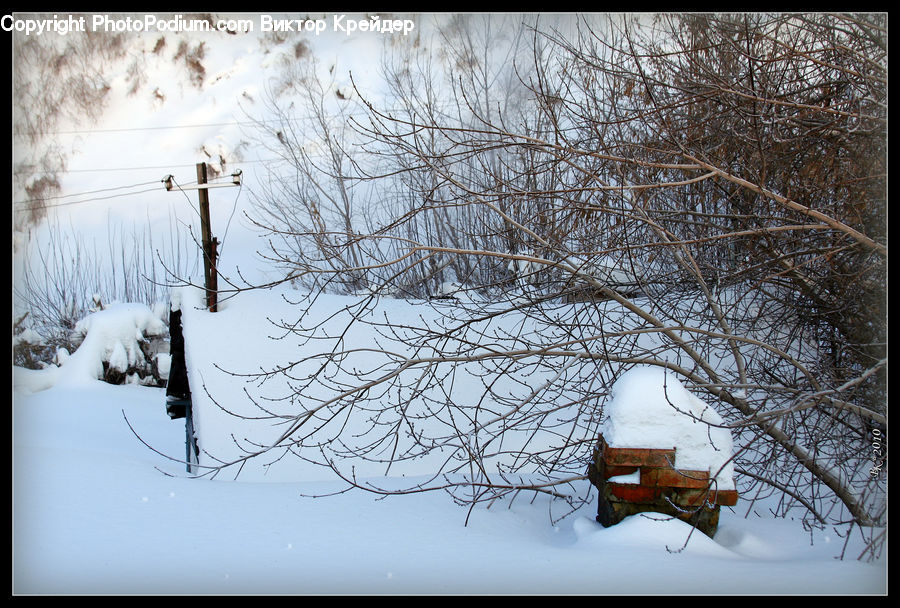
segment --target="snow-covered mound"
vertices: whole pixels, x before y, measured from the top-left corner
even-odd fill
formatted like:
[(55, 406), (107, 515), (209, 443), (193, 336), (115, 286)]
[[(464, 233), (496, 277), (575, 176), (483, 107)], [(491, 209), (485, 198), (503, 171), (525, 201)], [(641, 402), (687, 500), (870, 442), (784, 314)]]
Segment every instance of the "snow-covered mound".
[[(170, 359), (167, 353), (159, 353), (150, 359), (144, 348), (151, 339), (165, 337), (169, 331), (161, 316), (161, 310), (155, 312), (145, 305), (136, 303), (112, 303), (105, 308), (92, 313), (77, 322), (73, 331), (73, 340), (80, 344), (72, 355), (65, 348), (58, 348), (54, 358), (54, 364), (48, 364), (41, 370), (13, 366), (14, 389), (17, 394), (24, 395), (46, 390), (58, 384), (71, 387), (84, 385), (115, 376), (127, 383), (147, 383), (154, 365), (160, 378), (167, 378)], [(23, 333), (28, 339), (32, 334)]]
[(123, 374), (143, 364), (144, 358), (141, 344), (150, 337), (166, 335), (167, 328), (161, 319), (146, 305), (131, 303), (114, 303), (103, 309), (87, 316), (76, 324), (75, 333), (84, 337), (77, 350), (67, 358), (60, 369), (59, 382), (69, 384), (104, 378), (104, 362), (111, 369)]
[(724, 421), (714, 408), (687, 390), (674, 373), (655, 366), (638, 366), (623, 374), (611, 388), (611, 399), (604, 409), (606, 417), (600, 430), (606, 442), (613, 447), (635, 448), (676, 449), (675, 468), (683, 470), (710, 470), (710, 477), (715, 477), (718, 490), (734, 490), (732, 455), (733, 445), (730, 429), (721, 427)]

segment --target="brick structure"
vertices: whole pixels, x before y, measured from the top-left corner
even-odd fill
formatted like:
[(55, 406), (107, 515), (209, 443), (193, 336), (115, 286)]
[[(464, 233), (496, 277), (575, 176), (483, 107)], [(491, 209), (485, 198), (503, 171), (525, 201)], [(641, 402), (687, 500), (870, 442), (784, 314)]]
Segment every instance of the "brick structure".
[[(709, 471), (679, 470), (674, 468), (676, 449), (622, 448), (608, 446), (601, 434), (588, 475), (591, 481), (600, 492), (597, 521), (606, 527), (619, 523), (627, 516), (644, 512), (658, 512), (676, 517), (693, 525), (709, 536), (714, 536), (717, 528), (721, 505), (734, 506), (739, 498), (736, 490), (717, 490), (709, 477)], [(632, 474), (639, 471), (640, 483), (620, 483), (608, 480), (619, 476)]]

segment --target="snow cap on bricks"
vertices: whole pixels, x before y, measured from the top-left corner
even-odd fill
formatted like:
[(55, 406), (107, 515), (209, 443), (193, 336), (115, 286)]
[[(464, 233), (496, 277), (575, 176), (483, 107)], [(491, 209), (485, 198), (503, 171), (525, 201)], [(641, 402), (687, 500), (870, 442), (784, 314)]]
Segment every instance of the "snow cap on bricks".
[(674, 467), (680, 470), (709, 471), (711, 477), (716, 475), (716, 490), (731, 490), (735, 488), (733, 478), (733, 465), (729, 460), (733, 453), (733, 442), (729, 429), (721, 427), (723, 420), (713, 407), (687, 390), (674, 373), (656, 366), (638, 366), (624, 373), (612, 387), (610, 400), (604, 407), (605, 418), (601, 428), (602, 435), (608, 445), (618, 448), (676, 449)]

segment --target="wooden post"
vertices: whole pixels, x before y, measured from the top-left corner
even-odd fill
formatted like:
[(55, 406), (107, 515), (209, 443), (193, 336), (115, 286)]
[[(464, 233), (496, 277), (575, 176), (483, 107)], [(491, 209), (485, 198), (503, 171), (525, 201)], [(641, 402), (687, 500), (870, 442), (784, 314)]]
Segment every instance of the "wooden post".
[[(216, 244), (214, 246), (211, 230), (209, 211), (209, 200), (208, 189), (199, 187), (198, 191), (201, 222), (201, 232), (205, 279), (204, 285), (206, 290), (207, 305), (209, 312), (216, 312), (217, 304)], [(205, 162), (196, 164), (198, 185), (207, 184), (207, 166)]]
[[(214, 187), (241, 186), (241, 171), (233, 172), (231, 183), (220, 183), (212, 184), (208, 183), (208, 169), (206, 163), (196, 163), (197, 183), (196, 188), (199, 192), (199, 211), (201, 223), (201, 243), (204, 266), (204, 287), (206, 294), (206, 307), (211, 312), (216, 312), (218, 291), (217, 282), (218, 275), (216, 270), (219, 241), (212, 235), (210, 218), (208, 189)], [(166, 190), (170, 191), (175, 187), (182, 192), (186, 189), (193, 189), (193, 186), (177, 186), (172, 175), (168, 175), (163, 180)]]
[(208, 302), (210, 312), (217, 312), (217, 297), (218, 293), (217, 274), (217, 261), (219, 240), (213, 236), (210, 242), (210, 248), (209, 255), (211, 271), (208, 286)]

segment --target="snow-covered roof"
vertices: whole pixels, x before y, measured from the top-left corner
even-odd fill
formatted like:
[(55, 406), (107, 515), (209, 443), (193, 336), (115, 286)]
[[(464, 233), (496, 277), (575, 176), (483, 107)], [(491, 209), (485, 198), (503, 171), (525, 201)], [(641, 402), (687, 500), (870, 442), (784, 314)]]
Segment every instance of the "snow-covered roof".
[[(287, 289), (247, 291), (221, 303), (217, 313), (204, 310), (201, 290), (183, 289), (173, 297), (182, 309), (186, 362), (192, 395), (194, 421), (200, 441), (201, 464), (212, 464), (210, 458), (230, 461), (258, 449), (276, 442), (298, 414), (313, 409), (360, 381), (347, 370), (378, 376), (396, 367), (401, 357), (412, 354), (412, 346), (402, 341), (402, 329), (387, 330), (389, 325), (437, 327), (439, 313), (426, 304), (385, 297), (373, 309), (360, 310), (361, 298), (323, 294), (315, 296)], [(612, 388), (602, 432), (609, 446), (676, 449), (676, 469), (709, 470), (720, 491), (734, 489), (731, 434), (714, 408), (686, 390), (675, 374), (656, 367), (636, 367), (623, 374)], [(274, 458), (275, 451), (245, 465), (241, 476), (257, 475), (330, 479), (331, 472), (297, 458), (285, 458), (272, 467), (261, 466)], [(343, 425), (340, 441), (367, 441), (364, 434), (373, 432), (372, 414), (350, 416), (342, 413), (339, 421), (329, 423), (317, 415), (308, 426)], [(477, 374), (468, 375), (464, 364), (457, 364), (452, 390), (463, 397), (481, 394), (484, 388)], [(426, 459), (391, 465), (392, 473), (426, 474), (434, 471)], [(384, 391), (383, 401), (398, 401), (416, 381), (375, 388)], [(389, 454), (379, 466), (358, 462), (356, 474), (383, 475)], [(330, 359), (333, 352), (342, 353), (340, 366)], [(312, 380), (323, 365), (333, 370)], [(443, 455), (434, 454), (433, 466)], [(511, 446), (515, 437), (503, 438)], [(303, 331), (290, 331), (302, 325)]]
[[(387, 335), (383, 328), (387, 319), (428, 324), (437, 313), (427, 304), (389, 298), (382, 299), (375, 308), (361, 312), (358, 305), (366, 298), (325, 294), (316, 295), (285, 289), (246, 291), (232, 299), (220, 300), (217, 313), (205, 311), (200, 289), (181, 289), (174, 297), (181, 309), (187, 371), (190, 384), (194, 423), (200, 443), (200, 466), (214, 464), (215, 459), (230, 461), (278, 441), (295, 416), (320, 405), (358, 380), (346, 370), (378, 375), (397, 361), (380, 350), (400, 355), (412, 354), (411, 347), (397, 336)], [(292, 456), (267, 467), (280, 450), (251, 459), (241, 470), (241, 479), (253, 479), (263, 474), (268, 480), (333, 479), (333, 472)], [(326, 429), (316, 437), (335, 437), (328, 430), (340, 428), (341, 442), (366, 441), (366, 433), (374, 433), (370, 415), (350, 415), (329, 423), (324, 415), (314, 417), (308, 425)], [(437, 453), (430, 458), (391, 464), (391, 474), (432, 474), (443, 457)], [(385, 454), (385, 463), (354, 462), (356, 475), (384, 475), (389, 454)], [(460, 379), (456, 387), (460, 391), (480, 389)], [(306, 450), (307, 457), (322, 461), (321, 454), (313, 447)], [(339, 366), (329, 358), (333, 351), (344, 351)], [(333, 370), (311, 381), (323, 365)], [(305, 329), (293, 333), (289, 328), (296, 325)], [(407, 390), (394, 385), (384, 390)]]

